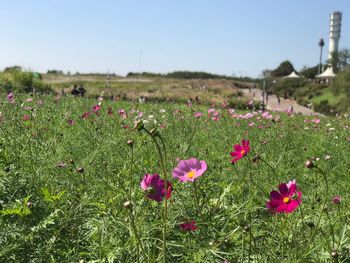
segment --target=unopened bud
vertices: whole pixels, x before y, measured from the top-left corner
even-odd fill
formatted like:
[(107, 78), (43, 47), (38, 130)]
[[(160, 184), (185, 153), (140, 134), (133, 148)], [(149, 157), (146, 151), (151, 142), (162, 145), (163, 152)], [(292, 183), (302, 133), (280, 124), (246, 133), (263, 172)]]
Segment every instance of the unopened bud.
[(305, 163), (305, 167), (309, 169), (313, 168), (314, 167), (314, 163), (310, 160), (309, 160)]
[(338, 258), (339, 255), (336, 250), (332, 250), (331, 255), (333, 258)]
[(134, 145), (134, 141), (130, 139), (130, 140), (127, 141), (127, 145), (132, 146)]
[(79, 173), (84, 173), (85, 169), (84, 171), (84, 168), (80, 167), (75, 170)]
[(123, 208), (130, 209), (134, 206), (133, 205), (131, 201), (127, 201), (125, 202), (124, 202), (123, 206), (125, 207)]
[(256, 163), (259, 159), (260, 161), (260, 155), (258, 154), (256, 155), (252, 158), (253, 163)]
[(28, 201), (26, 205), (28, 209), (29, 207), (29, 209), (32, 208), (33, 204), (33, 203), (29, 201)]
[(158, 131), (154, 128), (150, 130), (150, 134), (154, 137), (158, 135)]
[(140, 120), (138, 120), (134, 122), (134, 130), (141, 131), (143, 128), (144, 130), (144, 125), (142, 121)]
[(341, 196), (337, 195), (335, 196), (334, 196), (332, 200), (334, 204), (339, 204), (341, 201)]

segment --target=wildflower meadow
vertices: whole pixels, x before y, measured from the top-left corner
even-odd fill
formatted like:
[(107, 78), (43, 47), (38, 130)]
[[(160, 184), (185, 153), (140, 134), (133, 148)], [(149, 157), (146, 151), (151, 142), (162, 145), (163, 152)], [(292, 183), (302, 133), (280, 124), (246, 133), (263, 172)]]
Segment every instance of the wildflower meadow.
[(180, 104), (165, 102), (160, 104), (113, 101), (102, 97), (93, 99), (53, 96), (26, 97), (11, 93), (1, 99), (0, 112), (0, 262), (165, 262), (346, 262), (350, 262), (349, 204), (350, 172), (350, 123), (348, 119), (297, 115), (290, 112), (237, 111), (227, 104), (210, 105)]

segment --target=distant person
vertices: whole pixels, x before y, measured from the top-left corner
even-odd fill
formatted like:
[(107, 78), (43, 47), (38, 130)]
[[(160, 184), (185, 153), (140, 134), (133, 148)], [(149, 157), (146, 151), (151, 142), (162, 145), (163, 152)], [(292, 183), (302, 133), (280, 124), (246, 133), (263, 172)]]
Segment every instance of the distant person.
[(77, 86), (78, 85), (74, 84), (73, 89), (71, 92), (71, 95), (74, 96), (78, 96), (79, 94), (79, 90), (78, 92)]
[(277, 101), (279, 105), (281, 101), (281, 100), (278, 94), (277, 97)]
[(80, 96), (83, 97), (84, 97), (86, 92), (85, 88), (84, 88), (82, 83), (81, 83), (79, 88), (78, 91)]
[(195, 98), (196, 103), (199, 104), (200, 104), (199, 97), (197, 95)]

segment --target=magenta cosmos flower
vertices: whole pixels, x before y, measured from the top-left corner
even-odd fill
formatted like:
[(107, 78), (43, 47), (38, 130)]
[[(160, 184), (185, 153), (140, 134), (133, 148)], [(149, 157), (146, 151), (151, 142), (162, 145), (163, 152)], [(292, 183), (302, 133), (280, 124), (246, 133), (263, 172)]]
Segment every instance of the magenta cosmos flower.
[(234, 145), (234, 151), (229, 154), (233, 157), (234, 157), (231, 162), (232, 163), (234, 163), (242, 158), (246, 155), (247, 155), (250, 150), (250, 144), (249, 140), (244, 140), (243, 138), (242, 143), (242, 145), (238, 144)]
[(199, 228), (196, 225), (196, 221), (192, 220), (193, 221), (187, 222), (180, 224), (180, 228), (184, 231), (195, 231)]
[(101, 107), (98, 103), (96, 106), (95, 104), (92, 108), (92, 110), (95, 114), (96, 113), (100, 110)]
[(283, 183), (279, 185), (279, 192), (274, 190), (270, 192), (270, 199), (266, 204), (266, 206), (271, 212), (276, 213), (290, 213), (294, 211), (301, 203), (301, 197), (302, 193), (299, 191), (297, 191), (297, 185), (295, 180), (288, 182), (287, 184)]
[(141, 188), (146, 191), (147, 191), (147, 198), (160, 202), (164, 199), (165, 195), (168, 200), (171, 196), (172, 188), (172, 184), (169, 182), (167, 182), (167, 191), (165, 191), (165, 181), (161, 179), (159, 175), (157, 174), (145, 174), (141, 182)]
[(178, 179), (183, 182), (192, 181), (193, 181), (198, 177), (202, 175), (207, 169), (207, 165), (205, 161), (199, 161), (194, 158), (192, 158), (188, 160), (181, 160), (173, 171), (172, 173), (173, 177)]

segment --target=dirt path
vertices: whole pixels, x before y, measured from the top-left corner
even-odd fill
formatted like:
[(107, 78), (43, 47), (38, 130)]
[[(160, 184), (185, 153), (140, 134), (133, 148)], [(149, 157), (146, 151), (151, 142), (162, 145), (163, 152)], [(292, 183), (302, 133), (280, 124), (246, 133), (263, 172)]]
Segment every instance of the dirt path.
[[(315, 112), (312, 110), (306, 107), (300, 105), (294, 100), (290, 99), (286, 99), (280, 98), (280, 103), (278, 103), (278, 100), (276, 95), (269, 95), (268, 98), (267, 105), (267, 109), (270, 110), (286, 111), (291, 109), (292, 106), (295, 113), (301, 113), (305, 115), (316, 115), (321, 116), (322, 114)], [(259, 89), (251, 89), (251, 91), (248, 89), (240, 89), (248, 98), (253, 99), (254, 97), (254, 101), (261, 101), (262, 95), (262, 91)], [(254, 95), (255, 92), (255, 97)]]

